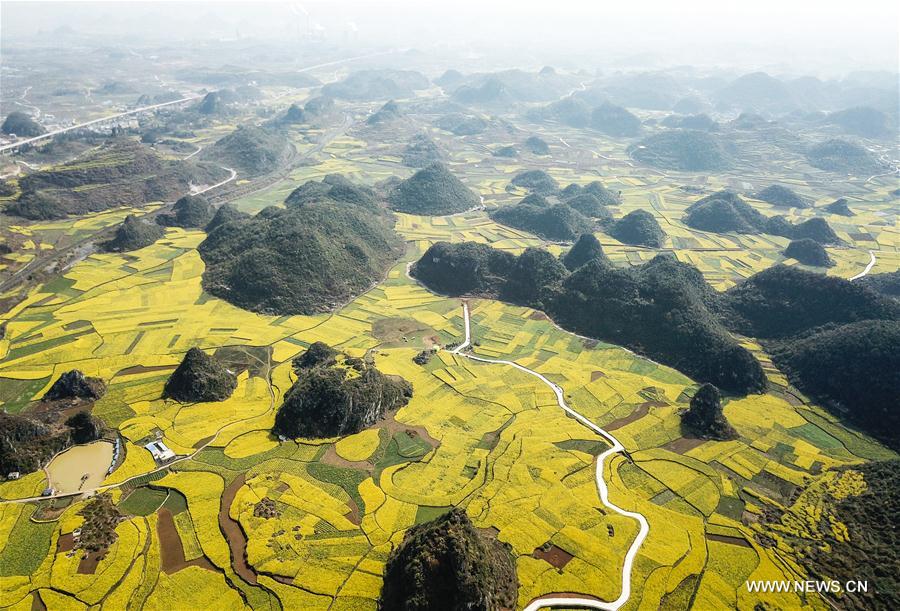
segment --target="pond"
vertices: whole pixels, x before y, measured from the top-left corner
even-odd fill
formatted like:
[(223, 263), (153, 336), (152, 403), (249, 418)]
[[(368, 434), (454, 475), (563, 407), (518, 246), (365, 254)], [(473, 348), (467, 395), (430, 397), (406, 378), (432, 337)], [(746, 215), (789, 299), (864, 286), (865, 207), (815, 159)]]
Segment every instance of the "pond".
[(114, 445), (107, 441), (96, 441), (88, 444), (74, 446), (57, 455), (46, 467), (49, 480), (48, 486), (54, 489), (58, 493), (69, 493), (100, 486), (105, 478), (113, 458)]

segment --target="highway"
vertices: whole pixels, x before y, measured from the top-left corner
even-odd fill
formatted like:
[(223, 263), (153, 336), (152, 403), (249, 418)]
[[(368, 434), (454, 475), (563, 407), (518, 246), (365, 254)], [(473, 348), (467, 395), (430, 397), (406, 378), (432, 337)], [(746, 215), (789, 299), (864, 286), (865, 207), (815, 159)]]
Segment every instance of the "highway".
[(202, 95), (198, 94), (163, 103), (142, 107), (124, 112), (89, 121), (68, 127), (55, 130), (42, 135), (18, 141), (14, 143), (0, 146), (0, 153), (9, 150), (13, 150), (25, 144), (29, 144), (53, 137), (60, 134), (123, 117), (173, 105), (182, 103), (200, 98)]

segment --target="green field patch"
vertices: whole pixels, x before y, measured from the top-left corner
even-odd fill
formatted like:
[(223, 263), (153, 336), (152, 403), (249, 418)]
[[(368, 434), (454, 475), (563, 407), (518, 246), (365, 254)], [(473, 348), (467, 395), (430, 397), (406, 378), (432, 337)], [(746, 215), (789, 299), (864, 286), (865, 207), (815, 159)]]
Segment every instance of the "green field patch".
[(493, 431), (486, 432), (475, 446), (478, 449), (482, 449), (490, 451), (496, 447), (502, 433), (515, 419), (515, 415), (508, 418), (501, 427)]
[(397, 445), (397, 451), (400, 456), (408, 458), (418, 458), (423, 456), (431, 450), (431, 445), (415, 431), (402, 431), (395, 434), (393, 438)]
[(77, 320), (63, 325), (62, 328), (67, 331), (75, 330), (93, 326), (91, 322), (87, 320)]
[(59, 296), (71, 297), (75, 297), (83, 293), (82, 291), (73, 288), (76, 282), (75, 280), (64, 276), (59, 276), (43, 285), (40, 292), (52, 294)]
[(659, 607), (660, 611), (682, 611), (690, 608), (699, 580), (699, 575), (689, 575), (678, 584), (676, 588), (661, 598)]
[(119, 509), (125, 513), (138, 516), (146, 516), (156, 512), (159, 507), (163, 504), (167, 497), (167, 490), (146, 486), (142, 486), (135, 489), (118, 504)]
[(572, 451), (576, 451), (596, 456), (601, 453), (609, 447), (607, 444), (600, 440), (569, 439), (567, 440), (556, 442), (553, 445), (563, 450)]
[(308, 464), (307, 469), (308, 473), (314, 478), (320, 481), (336, 485), (344, 490), (356, 504), (360, 511), (361, 515), (365, 515), (365, 504), (363, 499), (359, 492), (358, 487), (370, 475), (365, 471), (349, 468), (339, 467), (319, 462)]
[(56, 522), (33, 522), (30, 518), (37, 508), (33, 505), (25, 505), (0, 554), (0, 576), (9, 576), (18, 575), (27, 577), (33, 575), (46, 557), (49, 551), (52, 536), (57, 527)]
[(736, 521), (740, 521), (744, 510), (744, 502), (740, 499), (726, 496), (722, 496), (716, 508), (715, 512), (727, 517)]
[(454, 507), (450, 506), (427, 506), (423, 505), (418, 507), (415, 519), (415, 524), (420, 524), (431, 521), (449, 512)]
[(372, 327), (372, 335), (387, 345), (401, 345), (411, 342), (420, 342), (424, 337), (437, 335), (436, 331), (429, 326), (411, 318), (401, 317), (391, 317), (389, 318), (381, 318), (375, 321)]
[(226, 455), (223, 448), (217, 447), (208, 447), (194, 456), (195, 461), (223, 468), (233, 472), (241, 472), (246, 471), (264, 461), (275, 458), (289, 458), (296, 452), (297, 446), (292, 443), (280, 443), (279, 445), (265, 452), (242, 458), (233, 458)]
[(794, 484), (768, 471), (764, 470), (758, 473), (750, 480), (752, 485), (766, 493), (771, 493), (784, 499), (791, 498), (797, 488)]
[(399, 433), (390, 440), (385, 451), (374, 463), (375, 469), (374, 476), (377, 481), (382, 471), (391, 466), (417, 461), (430, 450), (430, 445), (425, 451), (413, 456), (402, 454), (397, 439), (397, 435), (405, 435), (405, 433)]
[(23, 380), (0, 377), (0, 403), (7, 413), (18, 413), (24, 409), (31, 400), (32, 397), (48, 383), (51, 377), (46, 377), (33, 380)]
[(26, 356), (28, 356), (49, 350), (73, 342), (80, 337), (93, 332), (92, 328), (81, 332), (57, 337), (23, 346), (14, 348), (9, 351), (5, 360), (10, 361)]
[(179, 491), (174, 489), (167, 489), (168, 496), (162, 506), (162, 508), (168, 509), (175, 516), (187, 510), (188, 508), (187, 498)]
[(801, 438), (822, 449), (830, 449), (837, 448), (842, 446), (841, 442), (836, 439), (817, 425), (812, 423), (808, 423), (803, 425), (787, 429), (789, 433)]
[(167, 469), (162, 469), (162, 470), (142, 475), (127, 481), (128, 482), (123, 483), (121, 487), (124, 492), (143, 486), (151, 482), (161, 479), (167, 475), (169, 470)]

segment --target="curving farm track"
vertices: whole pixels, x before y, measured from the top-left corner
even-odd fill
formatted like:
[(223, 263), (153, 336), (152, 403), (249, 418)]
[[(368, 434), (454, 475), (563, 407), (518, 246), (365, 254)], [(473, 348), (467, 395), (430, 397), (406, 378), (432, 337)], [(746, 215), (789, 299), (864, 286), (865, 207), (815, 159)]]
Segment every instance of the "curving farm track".
[(649, 531), (649, 524), (642, 514), (625, 510), (609, 501), (608, 488), (603, 476), (604, 464), (609, 457), (624, 451), (624, 446), (612, 435), (569, 406), (565, 401), (562, 388), (539, 373), (512, 361), (486, 358), (462, 351), (471, 345), (470, 319), (468, 305), (465, 301), (463, 305), (465, 328), (465, 341), (453, 350), (453, 354), (478, 362), (507, 365), (515, 368), (537, 378), (552, 389), (556, 395), (558, 406), (582, 424), (602, 437), (611, 444), (610, 448), (598, 456), (596, 466), (595, 478), (601, 502), (608, 508), (619, 514), (637, 520), (640, 526), (639, 532), (627, 551), (623, 565), (621, 593), (616, 600), (608, 602), (587, 598), (551, 595), (539, 597), (526, 606), (524, 611), (537, 611), (542, 608), (557, 607), (597, 609), (603, 611), (615, 611), (624, 605), (631, 596), (631, 570), (636, 556)]

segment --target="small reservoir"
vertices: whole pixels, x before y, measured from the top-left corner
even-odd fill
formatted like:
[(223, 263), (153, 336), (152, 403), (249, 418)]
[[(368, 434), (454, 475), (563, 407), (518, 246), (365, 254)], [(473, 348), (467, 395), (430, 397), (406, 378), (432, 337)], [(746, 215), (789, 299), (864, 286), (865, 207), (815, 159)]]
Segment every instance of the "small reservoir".
[(105, 478), (112, 462), (114, 453), (114, 444), (107, 441), (97, 441), (87, 444), (74, 446), (55, 456), (45, 469), (48, 475), (49, 481), (48, 486), (58, 493), (70, 493), (93, 488), (100, 486)]

